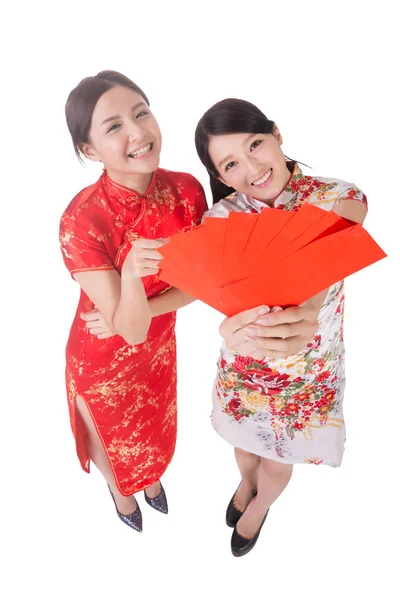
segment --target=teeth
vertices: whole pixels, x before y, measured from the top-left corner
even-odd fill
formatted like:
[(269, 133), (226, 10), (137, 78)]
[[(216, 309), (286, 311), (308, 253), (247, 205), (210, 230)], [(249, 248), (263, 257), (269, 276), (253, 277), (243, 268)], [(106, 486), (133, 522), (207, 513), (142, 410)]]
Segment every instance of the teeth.
[(264, 183), (269, 178), (272, 173), (272, 167), (263, 177), (258, 180), (254, 181), (252, 185), (260, 185)]
[(148, 144), (147, 146), (133, 153), (129, 154), (129, 157), (134, 158), (140, 157), (150, 151), (151, 147), (151, 144)]

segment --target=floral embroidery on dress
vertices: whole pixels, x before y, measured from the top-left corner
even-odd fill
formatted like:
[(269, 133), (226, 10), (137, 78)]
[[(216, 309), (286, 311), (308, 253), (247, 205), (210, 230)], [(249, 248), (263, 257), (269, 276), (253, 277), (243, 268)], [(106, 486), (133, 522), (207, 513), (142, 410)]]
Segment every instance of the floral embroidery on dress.
[[(173, 456), (176, 437), (176, 374), (175, 311), (153, 318), (145, 342), (132, 347), (118, 334), (103, 341), (89, 333), (79, 313), (94, 309), (91, 299), (82, 291), (67, 345), (67, 362), (66, 377), (71, 426), (75, 437), (77, 453), (83, 470), (89, 471), (90, 462), (85, 431), (75, 407), (76, 395), (80, 396), (89, 409), (106, 452), (118, 486), (123, 494), (128, 495), (147, 487), (159, 479)], [(110, 180), (105, 172), (96, 183), (79, 193), (62, 215), (60, 229), (60, 243), (65, 263), (71, 274), (91, 270), (114, 269), (120, 272), (125, 258), (133, 241), (139, 237), (165, 237), (196, 226), (206, 209), (205, 197), (201, 185), (191, 175), (157, 169), (146, 192), (143, 196)], [(158, 274), (142, 279), (148, 297), (157, 296), (171, 288), (168, 284), (160, 280)]]
[[(343, 400), (345, 380), (344, 371), (343, 318), (344, 301), (343, 282), (338, 282), (330, 288), (318, 317), (319, 328), (313, 340), (298, 354), (282, 359), (269, 359), (257, 360), (232, 353), (223, 344), (214, 389), (212, 423), (218, 433), (231, 444), (267, 458), (293, 463), (340, 465), (344, 448), (345, 432), (343, 413)], [(297, 164), (290, 164), (292, 175), (286, 187), (274, 202), (274, 209), (297, 211), (304, 202), (310, 202), (330, 211), (339, 201), (357, 200), (366, 205), (367, 201), (362, 191), (353, 184), (338, 180), (303, 175)], [(204, 216), (226, 217), (230, 211), (252, 212), (271, 209), (262, 202), (240, 193), (234, 193), (215, 205)]]

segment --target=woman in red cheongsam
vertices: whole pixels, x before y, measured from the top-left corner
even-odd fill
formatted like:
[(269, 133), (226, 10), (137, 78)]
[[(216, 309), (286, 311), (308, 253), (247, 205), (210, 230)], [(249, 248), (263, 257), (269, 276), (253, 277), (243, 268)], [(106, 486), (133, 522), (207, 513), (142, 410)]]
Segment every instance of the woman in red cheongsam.
[[(72, 276), (81, 285), (81, 294), (66, 350), (66, 379), (71, 423), (81, 467), (88, 473), (91, 459), (101, 471), (111, 491), (119, 517), (132, 528), (142, 531), (142, 517), (133, 493), (145, 490), (145, 500), (160, 512), (167, 512), (167, 501), (160, 479), (173, 456), (176, 438), (176, 380), (175, 309), (190, 302), (188, 296), (159, 280), (158, 265), (162, 257), (157, 250), (171, 235), (196, 227), (207, 207), (202, 187), (190, 174), (172, 172), (158, 168), (161, 145), (161, 134), (145, 94), (129, 79), (114, 71), (104, 71), (93, 77), (86, 78), (70, 93), (66, 106), (67, 122), (77, 156), (104, 163), (104, 172), (97, 182), (81, 191), (71, 202), (61, 218), (60, 240), (64, 261)], [(97, 308), (117, 335), (103, 339), (90, 333), (80, 315)]]

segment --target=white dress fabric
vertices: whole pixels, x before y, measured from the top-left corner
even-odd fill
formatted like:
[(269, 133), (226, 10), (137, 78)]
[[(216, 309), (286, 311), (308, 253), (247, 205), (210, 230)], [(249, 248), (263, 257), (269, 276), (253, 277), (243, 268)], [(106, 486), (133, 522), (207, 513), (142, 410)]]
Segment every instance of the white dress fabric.
[[(318, 316), (319, 328), (312, 342), (298, 354), (282, 359), (270, 359), (256, 360), (233, 353), (223, 345), (220, 352), (217, 375), (213, 388), (212, 425), (220, 436), (232, 445), (262, 457), (289, 464), (299, 463), (324, 464), (334, 467), (340, 466), (344, 450), (345, 436), (345, 426), (343, 412), (343, 401), (345, 382), (343, 328), (344, 293), (342, 281), (331, 286)], [(338, 180), (303, 175), (296, 163), (289, 165), (292, 170), (292, 175), (285, 189), (274, 202), (274, 208), (285, 210), (298, 210), (303, 203), (309, 202), (329, 211), (339, 202), (347, 200), (358, 200), (366, 204), (366, 197), (355, 185)], [(265, 203), (236, 192), (217, 203), (203, 216), (227, 217), (230, 212), (259, 212), (270, 209)]]

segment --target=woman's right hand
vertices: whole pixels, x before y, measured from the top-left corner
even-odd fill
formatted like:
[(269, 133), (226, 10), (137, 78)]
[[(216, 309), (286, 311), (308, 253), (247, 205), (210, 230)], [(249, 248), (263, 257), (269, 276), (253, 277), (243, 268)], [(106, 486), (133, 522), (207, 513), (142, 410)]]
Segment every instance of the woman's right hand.
[(159, 264), (163, 256), (156, 250), (170, 241), (167, 239), (158, 239), (154, 240), (139, 238), (133, 242), (132, 247), (128, 253), (122, 266), (121, 273), (121, 277), (138, 279), (145, 276), (158, 274), (159, 269)]
[(228, 349), (238, 354), (260, 360), (264, 358), (285, 358), (301, 351), (312, 341), (318, 328), (318, 310), (312, 306), (305, 304), (299, 306), (283, 309), (279, 307), (259, 307), (245, 311), (223, 321), (219, 331)]
[(88, 312), (80, 314), (80, 318), (85, 321), (86, 325), (85, 325), (91, 334), (95, 336), (99, 339), (106, 339), (115, 335), (116, 335), (116, 330), (109, 326), (104, 317), (99, 310), (96, 308)]

